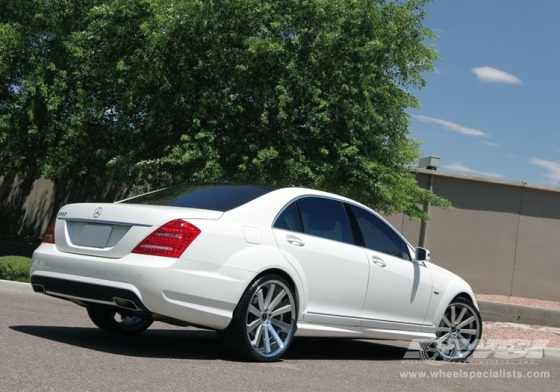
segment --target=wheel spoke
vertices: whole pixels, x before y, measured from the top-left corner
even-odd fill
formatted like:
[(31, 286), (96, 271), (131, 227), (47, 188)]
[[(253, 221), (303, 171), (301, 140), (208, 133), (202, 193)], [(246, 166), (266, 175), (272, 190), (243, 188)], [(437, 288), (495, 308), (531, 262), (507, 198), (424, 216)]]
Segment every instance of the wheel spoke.
[(478, 330), (476, 329), (461, 329), (460, 332), (461, 334), (476, 335), (478, 332)]
[(282, 347), (284, 343), (271, 325), (268, 326), (268, 331), (271, 333), (273, 338), (276, 342), (279, 348), (281, 348)]
[(458, 329), (459, 327), (459, 329), (473, 321), (475, 318), (476, 317), (472, 316), (470, 317), (466, 320), (461, 323), (461, 324), (457, 326)]
[(451, 306), (451, 321), (452, 325), (456, 325), (456, 310), (455, 306)]
[(459, 333), (458, 335), (460, 340), (464, 347), (464, 350), (468, 349), (469, 345), (470, 347), (471, 342)]
[(247, 325), (247, 331), (248, 333), (252, 332), (255, 328), (262, 324), (262, 320), (259, 318), (258, 318), (254, 320), (254, 321)]
[(254, 340), (251, 341), (251, 343), (254, 347), (259, 348), (259, 343), (262, 336), (263, 329), (263, 325), (261, 324), (260, 323), (256, 332)]
[(455, 356), (459, 356), (461, 351), (461, 347), (458, 339), (456, 336), (453, 340), (453, 343), (455, 347)]
[(271, 284), (268, 291), (266, 299), (264, 303), (264, 311), (268, 311), (270, 306), (270, 304), (274, 290), (276, 285), (275, 284)]
[(274, 299), (270, 305), (269, 310), (271, 311), (275, 309), (276, 307), (281, 301), (286, 294), (286, 291), (282, 289), (280, 292)]
[(269, 329), (265, 326), (263, 325), (264, 339), (265, 351), (266, 353), (270, 353), (271, 350), (270, 345)]
[(291, 304), (286, 305), (272, 312), (272, 316), (276, 316), (292, 311), (292, 307)]
[(258, 291), (257, 295), (257, 299), (260, 312), (265, 312), (264, 301), (263, 292), (262, 288)]
[(450, 329), (452, 326), (452, 324), (451, 323), (445, 315), (444, 313), (442, 321), (444, 321)]
[(447, 327), (437, 327), (436, 330), (436, 332), (450, 332), (451, 330), (451, 328)]
[(467, 308), (465, 307), (463, 307), (456, 321), (458, 324), (461, 323), (464, 316), (467, 311)]
[(289, 332), (292, 326), (291, 325), (281, 321), (273, 318), (270, 323), (286, 332)]
[(259, 311), (255, 306), (251, 305), (249, 307), (249, 312), (254, 315), (260, 319), (262, 312)]

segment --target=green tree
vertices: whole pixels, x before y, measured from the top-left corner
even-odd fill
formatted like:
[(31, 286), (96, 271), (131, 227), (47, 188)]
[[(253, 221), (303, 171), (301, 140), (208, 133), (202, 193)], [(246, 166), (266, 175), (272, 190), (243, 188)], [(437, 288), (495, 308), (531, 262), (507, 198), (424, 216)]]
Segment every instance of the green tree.
[[(222, 0), (206, 1), (184, 0), (118, 0), (81, 3), (71, 21), (61, 17), (73, 3), (61, 0), (37, 1), (59, 17), (51, 19), (60, 52), (48, 60), (43, 68), (32, 68), (39, 78), (54, 71), (61, 81), (49, 79), (44, 88), (51, 101), (45, 128), (38, 127), (37, 133), (51, 137), (39, 159), (30, 159), (50, 178), (104, 178), (138, 187), (148, 183), (158, 187), (191, 180), (236, 180), (306, 186), (346, 195), (387, 213), (402, 211), (413, 217), (426, 217), (416, 203), (423, 200), (445, 207), (450, 203), (419, 187), (409, 167), (420, 156), (419, 143), (409, 137), (407, 108), (419, 106), (409, 89), (424, 87), (423, 71), (431, 71), (438, 52), (424, 44), (434, 34), (422, 25), (428, 0)], [(7, 83), (12, 98), (27, 102), (26, 95), (36, 85)], [(2, 111), (2, 116), (13, 115), (13, 107)]]
[(96, 165), (105, 169), (105, 163), (89, 160), (89, 156), (82, 151), (67, 150), (65, 140), (76, 131), (86, 132), (92, 125), (86, 121), (79, 123), (80, 103), (76, 98), (77, 92), (76, 62), (67, 46), (73, 32), (85, 28), (84, 21), (90, 8), (101, 2), (88, 0), (13, 0), (0, 3), (0, 176), (5, 176), (0, 188), (0, 203), (4, 199), (16, 174), (34, 179), (43, 174), (61, 174), (60, 165), (72, 165), (72, 161), (81, 160), (89, 165), (74, 166), (69, 179), (85, 178), (95, 174)]

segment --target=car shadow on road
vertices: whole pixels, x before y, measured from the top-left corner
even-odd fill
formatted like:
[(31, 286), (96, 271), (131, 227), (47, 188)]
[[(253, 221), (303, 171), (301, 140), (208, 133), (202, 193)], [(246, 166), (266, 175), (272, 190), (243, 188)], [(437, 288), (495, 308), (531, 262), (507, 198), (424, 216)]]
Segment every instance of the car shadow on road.
[[(87, 349), (113, 354), (136, 357), (182, 359), (219, 360), (239, 361), (222, 348), (214, 331), (195, 329), (150, 329), (139, 335), (132, 336), (114, 335), (95, 328), (81, 327), (39, 326), (18, 325), (8, 327), (15, 331), (44, 339)], [(283, 359), (296, 360), (330, 359), (335, 360), (402, 360), (407, 350), (403, 347), (362, 340), (305, 338), (295, 338)]]

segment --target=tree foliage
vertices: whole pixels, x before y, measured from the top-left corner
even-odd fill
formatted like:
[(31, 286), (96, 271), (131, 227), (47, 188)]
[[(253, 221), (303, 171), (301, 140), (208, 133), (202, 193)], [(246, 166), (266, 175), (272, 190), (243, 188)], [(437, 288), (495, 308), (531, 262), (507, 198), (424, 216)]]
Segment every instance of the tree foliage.
[(110, 0), (88, 1), (53, 0), (17, 0), (3, 6), (0, 29), (0, 73), (2, 100), (0, 107), (0, 167), (43, 173), (53, 179), (99, 179), (140, 187), (147, 183), (157, 187), (193, 180), (232, 180), (303, 186), (344, 194), (387, 213), (402, 211), (413, 217), (426, 217), (416, 203), (422, 199), (446, 207), (450, 203), (419, 187), (408, 166), (419, 158), (419, 143), (409, 137), (407, 108), (419, 106), (409, 89), (424, 87), (423, 71), (431, 71), (438, 52), (423, 43), (434, 34), (422, 26), (427, 0), (213, 0)]

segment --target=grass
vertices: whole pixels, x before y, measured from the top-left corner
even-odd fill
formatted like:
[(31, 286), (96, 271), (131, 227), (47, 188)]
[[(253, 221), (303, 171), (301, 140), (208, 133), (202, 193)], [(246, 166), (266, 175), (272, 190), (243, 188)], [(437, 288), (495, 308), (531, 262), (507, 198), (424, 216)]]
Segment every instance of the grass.
[(27, 257), (17, 256), (2, 256), (0, 259), (0, 279), (5, 280), (9, 280), (21, 282), (30, 282), (29, 276), (29, 272), (31, 261), (31, 259)]

